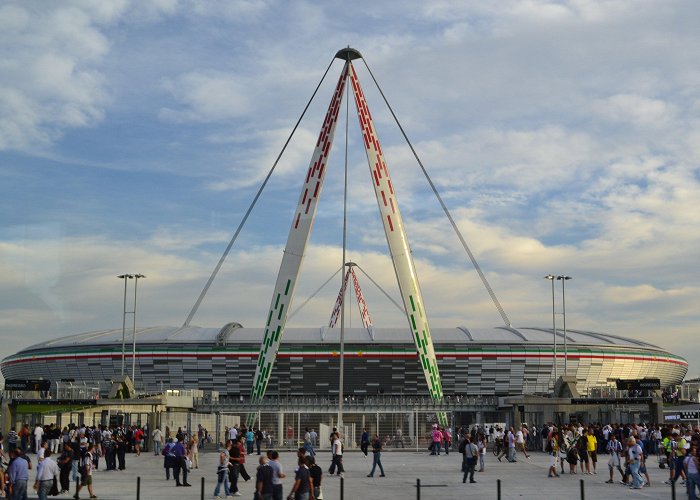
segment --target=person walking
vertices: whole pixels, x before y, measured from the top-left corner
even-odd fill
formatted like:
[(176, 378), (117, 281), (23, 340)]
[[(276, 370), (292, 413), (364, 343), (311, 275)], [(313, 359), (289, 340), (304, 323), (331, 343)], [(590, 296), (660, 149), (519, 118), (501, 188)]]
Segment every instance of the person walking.
[(159, 427), (156, 427), (152, 434), (152, 438), (154, 446), (154, 455), (157, 456), (161, 454), (161, 450), (163, 441), (163, 434)]
[(614, 474), (614, 469), (617, 469), (621, 475), (623, 481), (625, 476), (623, 469), (621, 468), (620, 455), (622, 451), (622, 443), (619, 442), (614, 434), (610, 432), (610, 438), (606, 447), (610, 457), (608, 461), (609, 474), (610, 476), (606, 483), (610, 484), (614, 484), (613, 476)]
[(550, 456), (550, 464), (548, 477), (560, 477), (557, 471), (557, 464), (559, 453), (559, 438), (557, 434), (557, 428), (554, 426), (548, 437), (547, 442), (545, 446), (545, 450)]
[(512, 463), (516, 462), (516, 439), (513, 427), (510, 427), (508, 435), (508, 461)]
[(431, 435), (432, 442), (431, 455), (440, 455), (440, 451), (442, 440), (442, 433), (437, 425), (438, 424), (433, 424)]
[(380, 477), (386, 477), (381, 460), (382, 443), (378, 435), (379, 434), (375, 434), (372, 441), (373, 461), (373, 465), (371, 470), (367, 477), (373, 477), (377, 464), (379, 467), (381, 472)]
[[(192, 485), (187, 482), (188, 470), (185, 461), (187, 453), (186, 449), (183, 443), (185, 437), (183, 433), (177, 442), (172, 446), (171, 451), (175, 458), (173, 469), (173, 475), (176, 482), (176, 486), (183, 486), (188, 487)], [(182, 472), (182, 483), (180, 480), (180, 472)]]
[(312, 490), (313, 494), (313, 498), (317, 500), (323, 500), (323, 495), (321, 487), (322, 477), (322, 469), (317, 463), (316, 465), (315, 457), (309, 456), (305, 457), (307, 465), (309, 468), (309, 472), (313, 488)]
[(222, 498), (219, 494), (223, 487), (225, 497), (231, 496), (231, 494), (228, 476), (229, 462), (229, 457), (226, 449), (221, 449), (219, 455), (219, 462), (217, 466), (217, 486), (216, 486), (213, 494), (214, 498)]
[(483, 473), (485, 470), (485, 458), (487, 451), (487, 438), (485, 434), (479, 434), (479, 439), (477, 447), (479, 452), (479, 463), (480, 467), (478, 471)]
[(273, 468), (269, 465), (267, 456), (261, 456), (259, 459), (259, 465), (256, 472), (256, 488), (257, 498), (260, 500), (273, 500), (273, 478), (274, 472)]
[(463, 457), (462, 469), (463, 473), (463, 482), (464, 484), (469, 476), (469, 483), (477, 483), (474, 479), (475, 468), (477, 460), (478, 452), (477, 446), (471, 442), (471, 436), (465, 435), (460, 445), (459, 450)]
[(529, 433), (526, 424), (522, 424), (521, 428), (518, 431), (516, 435), (516, 445), (517, 449), (524, 453), (525, 457), (529, 460), (530, 456), (528, 453), (526, 443)]
[(313, 487), (308, 466), (304, 457), (300, 457), (298, 460), (298, 468), (296, 472), (294, 485), (289, 496), (298, 500), (313, 500)]
[(344, 473), (344, 469), (342, 461), (343, 452), (342, 448), (342, 444), (339, 433), (337, 431), (334, 435), (334, 438), (332, 446), (332, 462), (328, 473), (332, 476), (335, 472), (337, 467), (337, 472), (338, 476), (342, 476)]
[(360, 448), (365, 457), (369, 456), (368, 455), (368, 450), (370, 442), (370, 437), (367, 428), (363, 428), (363, 432), (361, 436)]
[(38, 456), (42, 443), (42, 439), (44, 435), (44, 431), (41, 425), (37, 423), (33, 433), (34, 437), (34, 451)]
[(596, 436), (594, 434), (594, 429), (590, 426), (586, 435), (587, 452), (590, 462), (592, 466), (592, 473), (588, 466), (588, 474), (597, 474), (596, 468), (597, 464), (597, 449), (598, 445)]
[(310, 432), (308, 428), (307, 427), (304, 436), (304, 441), (303, 446), (305, 450), (305, 453), (309, 455), (310, 456), (315, 456), (315, 451), (312, 444), (311, 439)]
[(87, 487), (91, 499), (96, 499), (97, 497), (94, 492), (93, 487), (92, 474), (93, 462), (93, 458), (92, 454), (94, 446), (91, 442), (85, 450), (85, 451), (80, 460), (79, 471), (80, 479), (76, 486), (76, 492), (73, 498), (77, 500), (80, 498), (79, 493), (83, 487)]
[(29, 474), (30, 462), (24, 455), (21, 449), (15, 449), (13, 453), (13, 458), (9, 467), (9, 480), (11, 495), (12, 500), (27, 500), (27, 485), (29, 478)]
[(246, 443), (246, 450), (248, 455), (252, 455), (253, 454), (253, 450), (255, 438), (255, 435), (252, 429), (248, 429), (245, 435)]
[(640, 469), (643, 459), (643, 453), (640, 446), (636, 444), (636, 440), (631, 436), (628, 441), (628, 456), (631, 474), (633, 482), (631, 489), (640, 489), (643, 487), (644, 481), (640, 473)]
[(67, 442), (63, 444), (63, 450), (58, 462), (60, 469), (59, 477), (60, 485), (60, 494), (70, 491), (70, 473), (72, 469), (73, 451), (71, 443)]
[(272, 478), (273, 490), (273, 494), (272, 496), (273, 500), (283, 500), (283, 488), (282, 479), (286, 478), (281, 464), (279, 461), (279, 452), (272, 450), (268, 452), (269, 461), (268, 463), (273, 469), (274, 473)]
[(41, 500), (48, 500), (48, 497), (55, 480), (59, 473), (59, 468), (55, 461), (51, 458), (52, 454), (51, 449), (47, 448), (45, 452), (44, 459), (37, 465), (37, 473), (35, 483), (35, 488), (38, 493), (38, 498)]
[(189, 455), (192, 465), (193, 469), (198, 469), (199, 461), (199, 443), (198, 445), (199, 437), (195, 434), (191, 439), (188, 446)]
[(263, 429), (256, 429), (254, 435), (255, 439), (255, 443), (257, 454), (257, 455), (261, 455), (261, 449), (264, 438), (264, 434), (262, 430)]
[(698, 456), (698, 451), (697, 444), (692, 443), (688, 453), (685, 458), (683, 464), (687, 479), (687, 487), (688, 495), (690, 500), (697, 500), (698, 497), (696, 493), (696, 489), (700, 488), (700, 460)]

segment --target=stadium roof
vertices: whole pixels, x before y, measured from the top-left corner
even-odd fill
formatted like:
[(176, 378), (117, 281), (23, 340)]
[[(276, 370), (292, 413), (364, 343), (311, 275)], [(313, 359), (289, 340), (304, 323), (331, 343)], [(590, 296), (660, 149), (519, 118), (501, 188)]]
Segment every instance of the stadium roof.
[[(141, 328), (136, 330), (137, 344), (176, 344), (209, 343), (224, 345), (232, 343), (259, 344), (263, 337), (263, 328), (246, 328), (236, 323), (230, 323), (221, 328), (205, 328), (193, 326), (183, 327), (161, 326)], [(471, 329), (463, 326), (454, 328), (436, 328), (431, 330), (433, 341), (437, 344), (445, 343), (504, 344), (552, 344), (552, 329), (531, 327), (511, 328), (503, 327)], [(23, 350), (116, 344), (122, 343), (122, 329), (113, 329), (78, 334), (59, 338), (31, 346)], [(576, 330), (567, 330), (567, 341), (573, 346), (618, 346), (647, 349), (664, 350), (658, 346), (637, 340), (604, 333)], [(413, 343), (409, 328), (388, 328), (374, 329), (373, 340), (365, 328), (345, 328), (345, 342), (381, 344), (402, 342)], [(321, 344), (326, 343), (338, 343), (341, 328), (307, 327), (305, 328), (285, 328), (283, 342), (292, 344), (313, 342)], [(564, 343), (564, 333), (557, 330), (558, 342)], [(131, 331), (126, 329), (127, 342), (131, 342)]]

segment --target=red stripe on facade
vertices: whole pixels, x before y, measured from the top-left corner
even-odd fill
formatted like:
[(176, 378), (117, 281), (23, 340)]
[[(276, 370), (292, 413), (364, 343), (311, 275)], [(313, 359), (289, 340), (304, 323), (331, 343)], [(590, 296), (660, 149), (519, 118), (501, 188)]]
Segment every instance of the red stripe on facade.
[(387, 215), (388, 223), (389, 223), (390, 231), (394, 232), (392, 231), (395, 229), (393, 228), (393, 224), (390, 215)]
[(297, 215), (295, 223), (294, 228), (297, 229), (299, 224), (300, 218), (301, 213), (299, 212)]

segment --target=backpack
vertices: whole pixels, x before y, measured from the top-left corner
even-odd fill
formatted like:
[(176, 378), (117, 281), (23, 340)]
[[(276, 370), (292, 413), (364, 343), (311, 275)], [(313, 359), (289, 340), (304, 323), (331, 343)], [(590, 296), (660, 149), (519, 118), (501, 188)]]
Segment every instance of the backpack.
[(458, 452), (462, 454), (466, 453), (466, 446), (467, 442), (466, 439), (463, 439), (460, 443)]
[(547, 439), (546, 447), (545, 448), (545, 452), (551, 453), (552, 451), (553, 453), (553, 446), (552, 441), (551, 439)]

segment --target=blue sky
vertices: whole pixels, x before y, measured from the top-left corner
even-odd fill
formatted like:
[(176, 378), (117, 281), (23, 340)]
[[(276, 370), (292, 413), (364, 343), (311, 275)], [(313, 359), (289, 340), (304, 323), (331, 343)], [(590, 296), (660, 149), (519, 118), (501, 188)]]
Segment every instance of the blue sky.
[[(121, 326), (123, 286), (115, 275), (140, 271), (138, 325), (181, 325), (334, 53), (349, 44), (362, 52), (515, 326), (551, 325), (551, 287), (543, 275), (565, 273), (575, 278), (567, 284), (567, 326), (640, 338), (687, 357), (691, 376), (700, 374), (698, 331), (700, 284), (700, 69), (699, 5), (695, 1), (649, 2), (608, 1), (394, 2), (314, 2), (158, 0), (149, 2), (123, 1), (3, 2), (0, 6), (0, 326), (3, 357), (33, 343), (68, 334)], [(428, 187), (362, 62), (355, 64), (378, 129), (406, 223), (431, 325), (499, 326), (502, 322)], [(302, 178), (342, 63), (336, 60), (193, 324), (218, 327), (231, 320), (253, 327), (263, 323)], [(398, 299), (351, 103), (349, 150), (349, 255)], [(340, 266), (344, 126), (340, 126), (296, 301), (298, 306)], [(339, 283), (326, 287), (288, 325), (323, 325), (329, 318)], [(375, 325), (397, 326), (405, 321), (380, 292), (360, 276)]]

